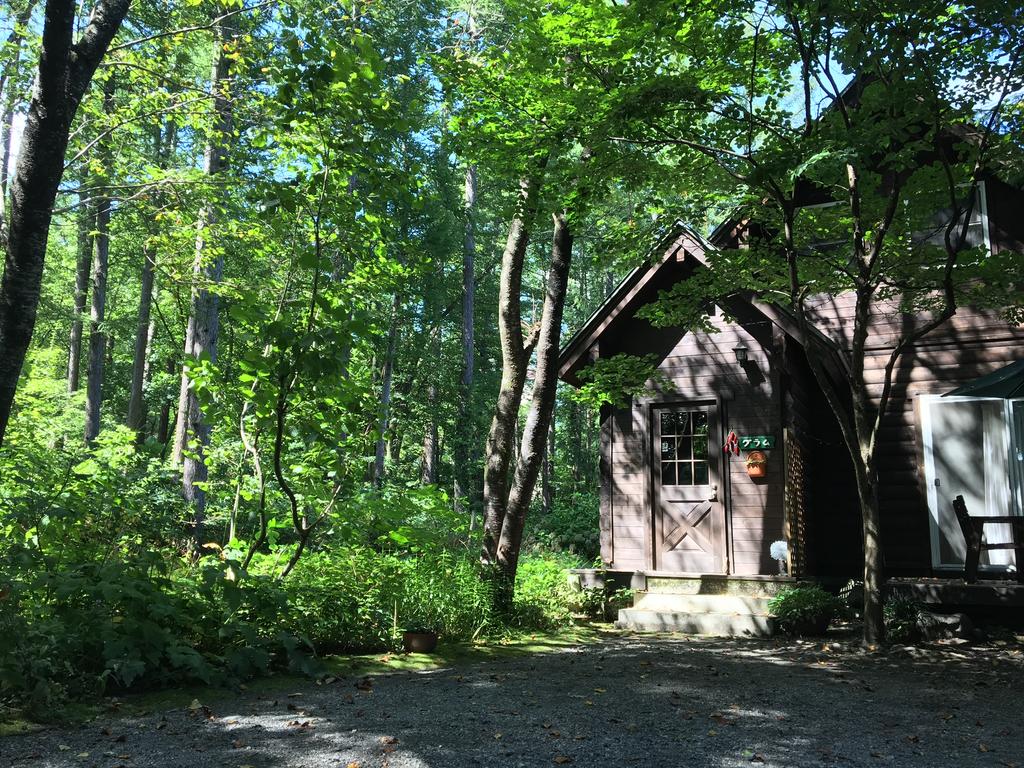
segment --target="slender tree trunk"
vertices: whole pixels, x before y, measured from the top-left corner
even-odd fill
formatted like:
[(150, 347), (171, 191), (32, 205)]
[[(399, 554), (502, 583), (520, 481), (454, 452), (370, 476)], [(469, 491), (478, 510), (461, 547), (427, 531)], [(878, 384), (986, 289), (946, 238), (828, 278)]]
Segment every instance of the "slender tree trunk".
[(537, 348), (537, 366), (532, 397), (524, 428), (519, 454), (497, 551), (497, 563), (502, 577), (499, 605), (504, 608), (510, 608), (526, 516), (540, 470), (553, 412), (557, 385), (559, 344), (572, 252), (572, 237), (563, 214), (554, 215), (554, 233), (550, 266), (548, 271), (545, 300)]
[(423, 450), (421, 478), (421, 483), (425, 485), (436, 484), (438, 478), (437, 467), (438, 449), (437, 398), (437, 391), (435, 383), (429, 383), (427, 394), (428, 422), (425, 428)]
[[(157, 441), (164, 445), (166, 451), (166, 446), (170, 438), (170, 415), (172, 404), (172, 399), (168, 396), (162, 402), (156, 431)], [(173, 355), (167, 358), (165, 370), (167, 374), (173, 374), (179, 370)]]
[(68, 363), (68, 392), (75, 392), (79, 390), (82, 345), (83, 319), (88, 293), (88, 288), (93, 256), (94, 238), (93, 233), (96, 217), (96, 208), (90, 197), (90, 191), (83, 186), (79, 194), (79, 209), (77, 213), (77, 256), (73, 316), (70, 333)]
[(64, 171), (64, 161), (71, 123), (94, 73), (128, 9), (129, 0), (99, 0), (89, 22), (78, 41), (73, 40), (77, 4), (72, 0), (47, 0), (39, 65), (22, 137), (18, 161), (11, 187), (10, 223), (0, 240), (6, 239), (5, 267), (0, 288), (0, 446), (9, 422), (18, 381), (35, 325), (50, 224), (57, 190)]
[(26, 27), (38, 0), (28, 0), (15, 20), (15, 24), (6, 42), (8, 47), (14, 51), (12, 57), (4, 66), (0, 75), (0, 100), (2, 100), (2, 111), (0, 111), (0, 218), (6, 218), (6, 201), (9, 179), (9, 168), (12, 146), (14, 112), (20, 100), (17, 88), (12, 84), (12, 80), (17, 74), (21, 59), (23, 38), (20, 28)]
[[(201, 545), (206, 509), (206, 493), (202, 486), (207, 479), (206, 452), (210, 436), (210, 426), (205, 420), (189, 375), (190, 365), (201, 359), (216, 361), (219, 336), (219, 303), (216, 287), (221, 281), (223, 273), (223, 257), (219, 252), (211, 257), (206, 244), (216, 220), (216, 204), (208, 204), (200, 211), (197, 227), (191, 308), (187, 327), (175, 434), (174, 461), (182, 465), (182, 493), (193, 509), (192, 536), (194, 544)], [(211, 85), (216, 120), (204, 153), (204, 174), (208, 177), (218, 176), (226, 166), (227, 152), (233, 128), (233, 116), (230, 97), (231, 57), (236, 40), (237, 17), (232, 15), (214, 28)], [(218, 4), (213, 12), (218, 18), (224, 11)]]
[(375, 455), (372, 477), (374, 485), (379, 487), (383, 482), (385, 471), (385, 462), (387, 451), (387, 437), (390, 426), (393, 373), (398, 331), (397, 323), (400, 306), (400, 295), (396, 292), (393, 301), (386, 353), (382, 372), (381, 395), (381, 402), (378, 425), (378, 437), (376, 442)]
[(153, 328), (151, 320), (151, 310), (154, 287), (155, 267), (152, 254), (144, 247), (139, 307), (138, 311), (132, 370), (130, 395), (127, 418), (127, 426), (135, 431), (141, 439), (146, 419), (146, 409), (143, 395), (148, 365), (149, 351)]
[[(95, 232), (95, 245), (93, 252), (89, 344), (89, 351), (87, 367), (85, 442), (90, 444), (99, 434), (101, 424), (101, 407), (108, 339), (105, 327), (105, 316), (110, 243), (109, 234), (112, 203), (109, 188), (111, 178), (112, 152), (109, 140), (99, 142), (99, 153), (102, 172), (97, 180), (101, 189), (96, 205)], [(114, 87), (113, 80), (108, 80), (104, 90), (104, 112), (109, 117), (112, 111)]]
[(530, 227), (536, 214), (536, 200), (539, 189), (539, 177), (520, 182), (518, 208), (511, 224), (502, 257), (499, 287), (499, 313), (498, 324), (502, 358), (502, 376), (485, 452), (484, 495), (484, 532), (481, 559), (484, 565), (498, 564), (498, 549), (508, 501), (508, 476), (516, 435), (516, 420), (523, 393), (532, 345), (524, 342), (520, 297), (524, 259), (529, 239)]
[(542, 510), (545, 515), (549, 515), (553, 511), (555, 490), (554, 485), (555, 442), (555, 414), (553, 408), (548, 434), (547, 444), (545, 450), (542, 471)]
[(475, 225), (477, 182), (475, 166), (468, 166), (465, 176), (463, 204), (464, 221), (462, 285), (463, 292), (461, 337), (462, 353), (462, 375), (460, 383), (457, 417), (458, 421), (455, 450), (455, 473), (454, 502), (457, 510), (469, 513), (471, 531), (475, 526), (475, 506), (473, 502), (473, 447), (475, 440), (472, 415), (473, 388), (475, 367), (475, 326), (474, 322), (475, 302)]
[(109, 259), (109, 239), (110, 199), (103, 196), (97, 205), (95, 246), (93, 255), (92, 272), (89, 348), (87, 370), (85, 442), (92, 442), (100, 431), (101, 404), (107, 337), (104, 330), (107, 275)]

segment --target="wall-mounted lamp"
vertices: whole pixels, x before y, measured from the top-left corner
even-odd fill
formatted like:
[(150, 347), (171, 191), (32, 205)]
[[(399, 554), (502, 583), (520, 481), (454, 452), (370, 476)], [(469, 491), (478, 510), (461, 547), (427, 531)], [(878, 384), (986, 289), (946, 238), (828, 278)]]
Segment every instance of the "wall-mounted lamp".
[(742, 365), (748, 361), (748, 348), (744, 345), (740, 344), (733, 349), (735, 356), (737, 362)]

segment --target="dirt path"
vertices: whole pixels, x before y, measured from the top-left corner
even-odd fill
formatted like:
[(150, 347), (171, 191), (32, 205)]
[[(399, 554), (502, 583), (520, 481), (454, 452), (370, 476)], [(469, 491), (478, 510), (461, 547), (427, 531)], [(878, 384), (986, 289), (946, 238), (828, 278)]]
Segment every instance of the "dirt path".
[(104, 718), (73, 729), (54, 729), (0, 740), (0, 766), (136, 768), (144, 766), (223, 767), (460, 768), (471, 766), (914, 766), (1024, 766), (1024, 721), (1020, 709), (1024, 688), (1024, 657), (1018, 648), (963, 649), (943, 648), (873, 658), (847, 648), (779, 641), (716, 640), (612, 634), (599, 641), (544, 654), (463, 663), (449, 669), (339, 680), (327, 685), (306, 684), (276, 696), (254, 694), (130, 718)]

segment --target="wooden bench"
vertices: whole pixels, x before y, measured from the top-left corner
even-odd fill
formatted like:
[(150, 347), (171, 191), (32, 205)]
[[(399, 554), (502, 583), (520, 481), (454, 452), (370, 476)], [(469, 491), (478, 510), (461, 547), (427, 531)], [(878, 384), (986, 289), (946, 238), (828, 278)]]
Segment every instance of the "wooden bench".
[[(977, 582), (980, 556), (982, 551), (1015, 549), (1016, 563), (1016, 576), (1018, 582), (1024, 583), (1024, 516), (972, 516), (968, 513), (963, 495), (958, 495), (953, 502), (953, 508), (966, 542), (965, 573), (965, 581), (969, 583)], [(1006, 524), (1011, 526), (1012, 542), (1000, 543), (987, 543), (982, 539), (985, 524)]]

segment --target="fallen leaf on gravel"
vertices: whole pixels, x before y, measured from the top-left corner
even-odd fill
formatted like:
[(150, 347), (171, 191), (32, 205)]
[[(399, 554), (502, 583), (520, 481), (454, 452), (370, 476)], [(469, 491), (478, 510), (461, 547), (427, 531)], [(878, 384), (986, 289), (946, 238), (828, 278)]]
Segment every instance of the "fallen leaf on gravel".
[(361, 768), (361, 766), (358, 762), (354, 761), (352, 761), (347, 764), (346, 768)]
[(595, 693), (602, 694), (606, 692), (606, 690), (607, 689), (598, 687), (593, 689)]
[(70, 746), (66, 745), (59, 745), (58, 747), (59, 751), (68, 751), (70, 750)]
[(573, 762), (573, 760), (571, 757), (563, 755), (558, 755), (553, 758), (553, 762), (560, 765), (567, 764)]
[(198, 699), (193, 699), (188, 708), (191, 712), (197, 712), (202, 709), (202, 705)]
[(365, 677), (355, 683), (355, 688), (361, 691), (368, 692), (372, 690), (372, 682), (369, 677)]
[(388, 745), (395, 745), (399, 743), (399, 739), (393, 736), (382, 736), (379, 740), (381, 744)]
[(755, 753), (750, 759), (751, 762), (756, 763), (765, 763), (765, 759), (763, 755), (759, 753)]
[(984, 743), (980, 743), (977, 749), (981, 752), (989, 752), (990, 748), (985, 744)]

